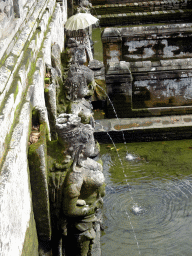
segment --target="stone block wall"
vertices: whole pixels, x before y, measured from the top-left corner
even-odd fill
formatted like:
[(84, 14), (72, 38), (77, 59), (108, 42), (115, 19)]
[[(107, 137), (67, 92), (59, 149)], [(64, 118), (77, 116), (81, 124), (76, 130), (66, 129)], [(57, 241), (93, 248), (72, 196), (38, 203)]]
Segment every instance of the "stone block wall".
[(153, 61), (156, 60), (168, 58), (185, 58), (192, 57), (191, 36), (192, 38), (192, 24), (190, 23), (188, 24), (177, 24), (157, 26), (149, 26), (131, 27), (123, 28), (119, 29), (122, 39), (122, 60), (129, 61), (133, 61), (144, 60), (148, 59)]
[[(104, 62), (106, 69), (106, 81), (108, 93), (113, 97), (114, 93), (117, 93), (114, 100), (117, 113), (119, 117), (148, 116), (169, 114), (170, 116), (173, 112), (176, 114), (183, 114), (192, 113), (192, 89), (191, 84), (192, 80), (192, 65), (191, 38), (192, 26), (190, 22), (183, 24), (176, 24), (152, 26), (145, 26), (117, 28), (106, 28), (103, 33), (102, 38), (104, 54)], [(124, 69), (120, 68), (121, 72), (115, 72), (115, 67), (124, 62), (128, 64), (132, 79), (128, 81), (126, 85), (121, 78)], [(121, 111), (122, 108), (117, 100), (118, 94), (121, 99), (124, 99), (124, 108), (127, 111)], [(115, 117), (112, 108), (108, 105), (108, 117)]]
[[(55, 0), (41, 0), (35, 1), (33, 0), (9, 1), (0, 2), (0, 90), (0, 125), (1, 129), (0, 140), (0, 256), (21, 256), (19, 255), (34, 256), (39, 255), (36, 225), (33, 211), (30, 180), (28, 162), (28, 144), (32, 123), (32, 111), (34, 108), (39, 111), (41, 122), (46, 124), (49, 139), (51, 137), (49, 121), (44, 94), (44, 79), (47, 65), (51, 65), (51, 48), (55, 43), (60, 47), (60, 51), (64, 51), (64, 24), (67, 18), (67, 1), (64, 0), (57, 3)], [(47, 216), (51, 213), (47, 210)]]

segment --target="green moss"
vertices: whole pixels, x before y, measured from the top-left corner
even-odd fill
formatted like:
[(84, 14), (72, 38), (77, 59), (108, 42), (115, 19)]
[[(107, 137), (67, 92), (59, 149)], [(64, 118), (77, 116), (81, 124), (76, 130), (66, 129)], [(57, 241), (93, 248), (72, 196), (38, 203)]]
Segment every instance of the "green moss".
[(40, 114), (38, 110), (34, 108), (32, 110), (32, 125), (36, 126), (40, 125)]
[(62, 80), (60, 79), (58, 81), (59, 83), (59, 87), (56, 88), (57, 91), (56, 96), (57, 94), (57, 112), (58, 114), (66, 112), (70, 107), (69, 105), (70, 103), (66, 98), (66, 92), (63, 84), (64, 84)]
[(38, 240), (36, 228), (36, 223), (35, 223), (33, 211), (31, 211), (30, 219), (29, 223), (29, 227), (28, 227), (26, 232), (25, 237), (23, 248), (21, 256), (39, 256), (38, 247)]
[(92, 116), (87, 116), (81, 111), (78, 115), (80, 118), (81, 116), (81, 122), (85, 124), (89, 124), (90, 122), (90, 117)]
[(92, 39), (94, 43), (94, 59), (96, 59), (100, 61), (103, 61), (103, 48), (101, 38), (101, 33), (103, 30), (104, 29), (96, 28), (94, 30), (93, 28), (92, 35)]
[(16, 98), (19, 90), (19, 87), (17, 83), (14, 94), (14, 102)]
[[(35, 143), (30, 145), (28, 154), (29, 158), (31, 158), (33, 164), (35, 164), (35, 160), (32, 157), (32, 156), (38, 147), (43, 144), (46, 145), (47, 135), (47, 128), (46, 123), (42, 123), (44, 124), (40, 124), (40, 136), (39, 140)], [(34, 118), (35, 115), (35, 118), (38, 118), (38, 111), (35, 111), (33, 108), (32, 118)]]
[(69, 169), (72, 163), (73, 162), (65, 163), (66, 153), (66, 145), (61, 144), (58, 140), (54, 140), (56, 141), (51, 141), (47, 142), (47, 159), (48, 167), (49, 171), (52, 171), (61, 170), (65, 171)]
[[(153, 179), (172, 179), (186, 176), (191, 175), (191, 169), (192, 161), (191, 154), (192, 144), (192, 140), (184, 140), (180, 141), (176, 140), (176, 141), (145, 142), (131, 143), (127, 144), (127, 148), (124, 144), (117, 144), (118, 156), (113, 145), (109, 144), (105, 145), (101, 145), (101, 154), (110, 154), (112, 159), (111, 163), (113, 163), (110, 168), (111, 178), (116, 182), (125, 182), (125, 173), (127, 177), (127, 182), (131, 182), (138, 179), (143, 178), (143, 175), (147, 177), (148, 180)], [(129, 153), (136, 157), (135, 162), (129, 161), (126, 160), (127, 149)], [(121, 164), (119, 159), (123, 160), (123, 167)], [(122, 171), (124, 167), (125, 172)]]
[(47, 77), (45, 77), (44, 80), (45, 84), (50, 84), (51, 83), (51, 79)]
[(47, 161), (47, 126), (45, 122), (40, 125), (40, 136), (39, 140), (35, 143), (29, 146), (28, 155), (28, 159), (30, 174), (31, 187), (32, 191), (32, 196), (34, 213), (37, 229), (38, 234), (40, 238), (49, 241), (51, 237), (50, 216), (49, 200), (48, 191), (48, 184)]
[(106, 89), (107, 91), (106, 87), (106, 83), (105, 80), (95, 80), (96, 84), (96, 86), (94, 90), (94, 95), (92, 97), (93, 100), (106, 100), (107, 96)]
[[(38, 238), (36, 229), (36, 225), (34, 217), (33, 206), (31, 206), (31, 211), (30, 216), (29, 225), (27, 229), (25, 234), (25, 238), (23, 247), (21, 256), (30, 256), (28, 255), (35, 256), (39, 256), (38, 249)], [(30, 179), (28, 179), (28, 186), (29, 184), (31, 199), (32, 197), (31, 188)], [(28, 175), (29, 176), (30, 176), (29, 169), (27, 169)]]
[(31, 85), (33, 81), (33, 75), (36, 69), (36, 62), (33, 62), (32, 61), (30, 70), (27, 76), (28, 85)]

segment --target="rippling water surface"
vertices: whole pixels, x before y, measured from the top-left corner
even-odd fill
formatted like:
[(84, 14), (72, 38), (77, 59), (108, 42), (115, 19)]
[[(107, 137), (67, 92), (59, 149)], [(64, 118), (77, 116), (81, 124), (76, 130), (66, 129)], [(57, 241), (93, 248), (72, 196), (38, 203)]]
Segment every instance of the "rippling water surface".
[[(102, 145), (101, 150), (104, 167), (104, 172), (106, 179), (106, 195), (104, 199), (104, 206), (103, 210), (104, 214), (104, 231), (101, 240), (103, 256), (126, 256), (147, 255), (151, 256), (156, 255), (160, 256), (169, 255), (173, 256), (192, 255), (192, 152), (192, 140), (184, 141), (155, 142), (141, 143), (129, 143), (126, 147), (122, 144), (117, 144), (118, 156), (113, 145)], [(119, 160), (122, 159), (123, 167)]]

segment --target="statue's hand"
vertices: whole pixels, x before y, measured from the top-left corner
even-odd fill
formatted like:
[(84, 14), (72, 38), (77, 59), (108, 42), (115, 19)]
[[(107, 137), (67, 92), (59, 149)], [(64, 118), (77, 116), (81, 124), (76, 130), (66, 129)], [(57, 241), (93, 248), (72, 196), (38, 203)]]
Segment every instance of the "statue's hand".
[(92, 206), (85, 205), (82, 210), (83, 214), (85, 215), (89, 215), (95, 213), (96, 210), (102, 207), (103, 203), (103, 199), (101, 197), (95, 201)]
[(98, 200), (97, 198), (97, 200), (94, 204), (95, 206), (95, 210), (102, 207), (103, 203), (103, 200), (100, 196)]
[(84, 215), (88, 215), (89, 211), (90, 211), (90, 207), (87, 205), (83, 207), (82, 211)]

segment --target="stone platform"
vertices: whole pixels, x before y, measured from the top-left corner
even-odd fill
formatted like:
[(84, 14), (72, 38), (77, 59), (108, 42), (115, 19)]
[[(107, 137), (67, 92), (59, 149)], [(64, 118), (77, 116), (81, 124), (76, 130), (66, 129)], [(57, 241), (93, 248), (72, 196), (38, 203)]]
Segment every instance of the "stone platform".
[[(162, 140), (183, 139), (192, 139), (192, 115), (175, 115), (173, 116), (150, 117), (142, 118), (124, 118), (108, 119), (96, 120), (95, 135), (96, 139), (101, 143), (112, 143), (109, 136), (110, 135), (115, 143), (119, 142), (144, 141)], [(123, 138), (124, 135), (125, 141)]]

